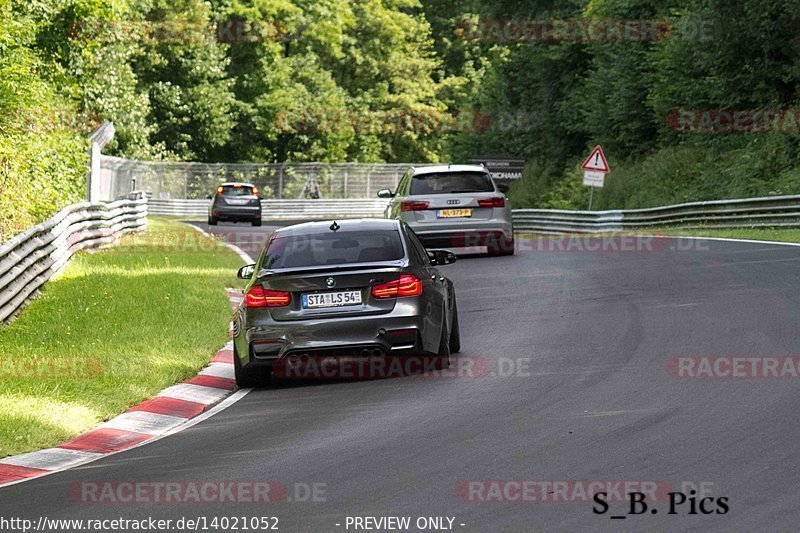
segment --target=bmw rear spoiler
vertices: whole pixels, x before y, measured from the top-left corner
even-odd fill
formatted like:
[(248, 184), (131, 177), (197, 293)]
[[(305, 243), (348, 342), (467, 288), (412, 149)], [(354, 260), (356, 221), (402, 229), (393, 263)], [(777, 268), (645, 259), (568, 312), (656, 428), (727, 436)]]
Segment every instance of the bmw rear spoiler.
[(391, 261), (376, 263), (372, 262), (348, 264), (344, 265), (326, 265), (299, 267), (295, 267), (279, 269), (263, 269), (258, 271), (258, 278), (267, 277), (275, 275), (285, 275), (324, 272), (328, 271), (333, 272), (342, 272), (362, 270), (375, 270), (379, 269), (386, 270), (397, 270), (406, 267), (407, 263), (403, 261)]

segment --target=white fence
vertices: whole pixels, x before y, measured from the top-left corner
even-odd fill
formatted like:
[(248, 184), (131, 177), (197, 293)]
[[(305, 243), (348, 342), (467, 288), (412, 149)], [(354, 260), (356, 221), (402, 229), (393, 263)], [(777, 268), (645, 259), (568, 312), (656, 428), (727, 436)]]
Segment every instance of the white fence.
[[(305, 220), (338, 218), (343, 219), (347, 218), (382, 217), (389, 200), (382, 199), (365, 199), (357, 198), (350, 199), (284, 200), (262, 200), (262, 218), (266, 220)], [(210, 200), (169, 200), (149, 199), (149, 212), (153, 215), (162, 215), (201, 218), (207, 217)]]
[(145, 199), (123, 200), (111, 203), (81, 203), (64, 208), (48, 220), (21, 233), (0, 245), (0, 322), (8, 320), (30, 297), (39, 287), (61, 270), (77, 251), (114, 242), (122, 234), (141, 229), (146, 226), (147, 204)]
[(325, 199), (374, 198), (378, 190), (385, 188), (395, 189), (400, 178), (411, 164), (329, 163), (211, 163), (132, 160), (100, 154), (97, 158), (96, 168), (92, 172), (91, 181), (96, 200), (112, 200), (124, 196), (131, 190), (145, 190), (154, 199), (202, 199), (213, 192), (221, 182), (238, 181), (252, 183), (259, 186), (265, 197), (279, 199), (308, 199), (312, 190)]
[(697, 202), (652, 208), (631, 210), (583, 211), (528, 209), (514, 209), (513, 216), (516, 230), (529, 231), (539, 233), (593, 233), (641, 230), (662, 227), (679, 227), (689, 229), (744, 228), (757, 227), (785, 227), (800, 226), (800, 195)]

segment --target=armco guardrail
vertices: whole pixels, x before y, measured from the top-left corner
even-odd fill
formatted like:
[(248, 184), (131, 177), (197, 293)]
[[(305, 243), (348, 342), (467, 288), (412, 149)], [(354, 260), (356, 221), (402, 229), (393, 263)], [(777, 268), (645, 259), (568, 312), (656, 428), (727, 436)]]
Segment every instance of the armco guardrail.
[(516, 229), (541, 233), (593, 233), (641, 230), (659, 227), (675, 227), (697, 229), (800, 226), (800, 195), (698, 202), (635, 210), (587, 211), (529, 209), (514, 209), (513, 214)]
[(146, 227), (147, 199), (140, 198), (109, 203), (80, 203), (64, 208), (48, 220), (13, 237), (0, 246), (0, 322), (8, 320), (38, 288), (63, 268), (69, 259), (79, 250), (111, 243), (123, 234)]
[[(262, 217), (266, 220), (304, 220), (338, 218), (382, 217), (388, 201), (383, 199), (336, 199), (280, 200), (267, 199), (262, 201)], [(209, 200), (157, 199), (149, 199), (149, 213), (153, 215), (162, 215), (201, 218), (207, 217)]]
[[(532, 209), (514, 209), (513, 214), (516, 230), (544, 233), (592, 233), (637, 230), (659, 227), (708, 228), (765, 227), (800, 226), (800, 195), (698, 202), (652, 208), (631, 210), (584, 211)], [(279, 200), (269, 199), (262, 201), (264, 220), (304, 220), (340, 218), (382, 217), (388, 201), (384, 199), (356, 199)], [(208, 200), (150, 199), (149, 204), (149, 214), (201, 218), (207, 217)]]

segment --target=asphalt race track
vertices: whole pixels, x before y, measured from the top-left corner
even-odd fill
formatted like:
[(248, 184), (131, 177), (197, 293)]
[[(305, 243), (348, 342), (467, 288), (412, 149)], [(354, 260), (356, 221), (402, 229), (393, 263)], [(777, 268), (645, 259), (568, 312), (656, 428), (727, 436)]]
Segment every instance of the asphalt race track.
[[(454, 517), (452, 530), (470, 532), (617, 530), (679, 531), (692, 530), (738, 531), (795, 530), (799, 511), (800, 378), (687, 379), (669, 372), (673, 358), (728, 356), (768, 357), (800, 355), (800, 248), (764, 244), (663, 239), (644, 251), (568, 249), (536, 250), (522, 241), (517, 256), (493, 258), (473, 254), (441, 269), (456, 283), (463, 345), (454, 367), (485, 370), (468, 376), (412, 377), (350, 382), (277, 382), (270, 388), (253, 391), (222, 412), (178, 434), (95, 463), (0, 490), (1, 514), (29, 518), (85, 518), (278, 517), (280, 532), (355, 531), (347, 516), (410, 516), (413, 528), (418, 517)], [(86, 503), (76, 493), (85, 483), (268, 479), (287, 490), (285, 501), (266, 503)], [(605, 515), (593, 514), (593, 503), (572, 490), (590, 482), (647, 482), (677, 490), (702, 487), (705, 496), (728, 498), (728, 513), (690, 516), (688, 502), (673, 516), (664, 500), (649, 503), (659, 511), (613, 520), (628, 510), (627, 502), (613, 504)], [(238, 240), (254, 257), (273, 226), (219, 225), (213, 232)], [(563, 483), (523, 501), (515, 500), (514, 481)], [(483, 501), (493, 485), (509, 492), (503, 501)], [(552, 501), (566, 484), (568, 501)]]

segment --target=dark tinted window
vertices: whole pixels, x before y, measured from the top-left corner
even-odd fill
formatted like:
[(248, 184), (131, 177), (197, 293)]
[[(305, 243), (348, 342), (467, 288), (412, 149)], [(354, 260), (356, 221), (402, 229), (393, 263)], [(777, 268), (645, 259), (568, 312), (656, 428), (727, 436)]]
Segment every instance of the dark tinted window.
[(219, 194), (223, 196), (245, 196), (254, 194), (252, 187), (246, 186), (223, 186), (222, 190)]
[(411, 179), (410, 195), (443, 194), (466, 192), (493, 192), (494, 188), (488, 174), (480, 172), (444, 172), (442, 173), (435, 173), (416, 175)]
[(399, 260), (404, 257), (404, 251), (399, 233), (395, 230), (383, 231), (325, 233), (282, 237), (278, 236), (272, 239), (267, 248), (262, 267), (266, 269), (275, 269), (327, 265), (332, 265)]

